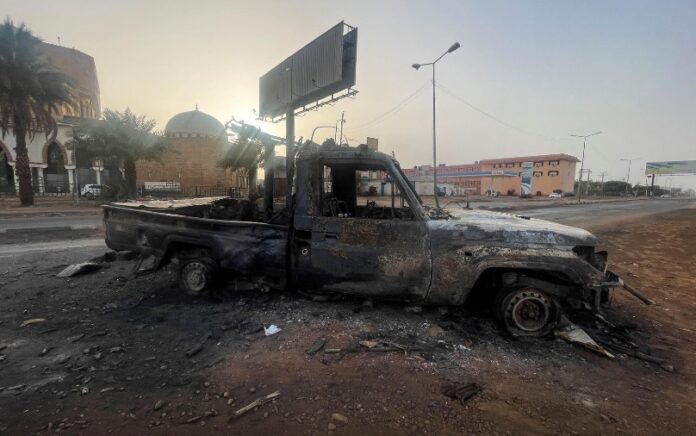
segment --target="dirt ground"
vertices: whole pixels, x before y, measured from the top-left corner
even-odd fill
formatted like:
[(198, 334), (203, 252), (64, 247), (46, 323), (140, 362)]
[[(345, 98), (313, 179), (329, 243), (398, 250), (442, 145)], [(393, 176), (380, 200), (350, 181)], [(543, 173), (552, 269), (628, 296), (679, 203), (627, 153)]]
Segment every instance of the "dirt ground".
[[(373, 307), (353, 298), (321, 302), (296, 294), (223, 291), (212, 297), (190, 297), (175, 288), (175, 272), (167, 270), (133, 279), (131, 262), (115, 260), (99, 271), (65, 280), (54, 277), (66, 264), (81, 260), (64, 254), (42, 254), (39, 261), (0, 261), (0, 434), (202, 434), (462, 434), (693, 434), (696, 430), (696, 327), (695, 308), (696, 212), (695, 207), (627, 221), (588, 225), (610, 252), (611, 267), (657, 303), (647, 307), (623, 291), (617, 291), (608, 318), (615, 323), (625, 325), (665, 363), (651, 363), (618, 353), (614, 360), (558, 340), (517, 341), (503, 336), (494, 322), (483, 314), (427, 308), (416, 314), (400, 306), (375, 302)], [(484, 390), (463, 404), (442, 394), (444, 385), (474, 382)], [(276, 390), (280, 397), (234, 420), (232, 412)], [(385, 340), (396, 351), (369, 351), (359, 340)], [(324, 349), (311, 356), (305, 352), (320, 338), (326, 338)], [(265, 337), (263, 327), (275, 324), (283, 330)], [(22, 327), (24, 321), (43, 319)]]

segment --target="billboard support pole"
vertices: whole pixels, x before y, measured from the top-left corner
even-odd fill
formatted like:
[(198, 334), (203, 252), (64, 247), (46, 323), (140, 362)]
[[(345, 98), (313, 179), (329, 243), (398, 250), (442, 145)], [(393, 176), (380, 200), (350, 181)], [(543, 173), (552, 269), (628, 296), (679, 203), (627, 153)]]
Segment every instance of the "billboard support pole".
[(274, 144), (266, 144), (264, 152), (264, 211), (267, 218), (271, 217), (273, 213), (274, 183), (275, 146)]
[(286, 114), (286, 190), (287, 188), (286, 197), (286, 206), (290, 217), (293, 217), (292, 204), (292, 198), (294, 171), (295, 143), (294, 108), (289, 108)]
[(651, 177), (650, 195), (650, 197), (654, 196), (654, 188), (655, 178), (655, 174), (652, 174)]

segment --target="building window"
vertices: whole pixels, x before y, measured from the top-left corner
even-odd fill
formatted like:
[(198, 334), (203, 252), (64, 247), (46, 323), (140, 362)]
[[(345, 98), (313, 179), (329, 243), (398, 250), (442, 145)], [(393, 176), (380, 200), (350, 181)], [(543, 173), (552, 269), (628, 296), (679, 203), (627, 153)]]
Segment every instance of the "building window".
[(543, 165), (543, 161), (539, 161), (541, 162), (534, 162), (534, 167), (542, 167)]
[(514, 168), (514, 163), (506, 163), (505, 167), (508, 168)]
[(549, 161), (549, 166), (558, 166), (560, 165), (560, 161), (556, 160), (554, 161)]
[(559, 174), (559, 172), (557, 171), (548, 171), (548, 176), (553, 177), (557, 177)]
[(534, 173), (533, 171), (533, 176), (536, 177), (541, 177), (543, 176), (543, 172), (541, 171), (535, 171)]

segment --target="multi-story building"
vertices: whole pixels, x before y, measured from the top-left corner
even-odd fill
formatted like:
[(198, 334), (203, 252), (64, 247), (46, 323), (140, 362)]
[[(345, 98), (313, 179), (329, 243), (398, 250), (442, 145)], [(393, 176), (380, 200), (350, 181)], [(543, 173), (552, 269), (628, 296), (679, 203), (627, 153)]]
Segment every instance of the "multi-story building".
[[(76, 179), (82, 185), (89, 183), (98, 183), (104, 174), (104, 169), (89, 162), (84, 164), (78, 169), (74, 160), (74, 153), (65, 147), (74, 126), (81, 118), (98, 119), (101, 112), (99, 87), (95, 62), (92, 57), (73, 48), (69, 48), (41, 42), (38, 51), (50, 67), (66, 75), (71, 81), (74, 106), (63, 105), (54, 116), (58, 125), (55, 138), (47, 137), (44, 133), (38, 132), (27, 137), (27, 148), (32, 176), (32, 184), (36, 193), (65, 193), (72, 192), (77, 188)], [(16, 157), (15, 153), (16, 141), (12, 133), (0, 139), (0, 193), (16, 193), (18, 182), (15, 171)]]
[[(490, 191), (499, 192), (504, 195), (520, 195), (523, 162), (532, 162), (531, 195), (545, 195), (555, 191), (572, 192), (574, 187), (577, 158), (566, 154), (551, 154), (547, 155), (524, 156), (507, 158), (480, 160), (473, 164), (451, 165), (439, 165), (437, 169), (438, 186), (447, 195), (480, 195)], [(404, 173), (413, 184), (419, 194), (432, 195), (433, 191), (432, 179), (433, 175), (433, 168), (430, 164), (412, 168), (404, 169)]]
[(483, 181), (484, 191), (490, 189), (505, 194), (510, 192), (519, 196), (522, 174), (522, 163), (527, 162), (532, 162), (531, 194), (545, 196), (555, 191), (573, 192), (576, 172), (576, 163), (580, 161), (576, 157), (565, 154), (551, 154), (549, 155), (540, 155), (482, 160), (480, 164), (483, 171), (492, 175), (486, 177), (490, 180)]

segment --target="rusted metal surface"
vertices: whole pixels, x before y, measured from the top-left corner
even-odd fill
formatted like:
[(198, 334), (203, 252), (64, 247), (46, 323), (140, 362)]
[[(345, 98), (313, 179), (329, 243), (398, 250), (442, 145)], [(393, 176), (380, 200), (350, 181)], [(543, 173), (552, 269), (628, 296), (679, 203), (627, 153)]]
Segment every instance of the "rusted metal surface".
[(597, 271), (572, 251), (575, 246), (594, 246), (597, 240), (587, 231), (580, 229), (540, 220), (523, 218), (507, 214), (477, 210), (463, 210), (453, 213), (449, 220), (428, 220), (432, 254), (432, 281), (427, 301), (434, 304), (461, 304), (482, 273), (489, 268), (495, 268), (561, 272), (574, 282), (581, 284), (592, 278)]
[[(129, 205), (110, 205), (105, 207), (107, 244), (115, 250), (131, 250), (166, 258), (173, 248), (198, 246), (207, 250), (222, 267), (239, 273), (284, 276), (299, 289), (321, 292), (338, 292), (432, 304), (463, 304), (484, 274), (492, 270), (515, 271), (530, 284), (561, 298), (571, 297), (589, 302), (597, 309), (608, 297), (609, 288), (620, 285), (620, 279), (607, 270), (606, 253), (595, 253), (596, 238), (587, 231), (550, 222), (494, 212), (463, 209), (455, 212), (431, 209), (424, 206), (401, 172), (396, 161), (387, 155), (362, 148), (321, 149), (306, 147), (298, 153), (294, 216), (281, 225), (261, 223), (258, 215), (238, 212), (256, 206), (223, 201), (180, 205), (143, 203), (134, 208)], [(394, 205), (388, 214), (371, 214), (369, 205), (359, 205), (355, 191), (357, 170), (384, 171), (398, 188), (403, 205)], [(337, 214), (334, 208), (327, 212), (327, 199), (340, 205), (346, 213)], [(553, 278), (551, 285), (538, 278), (539, 273)], [(162, 207), (167, 208), (167, 213), (157, 212)], [(330, 181), (331, 190), (323, 192)]]

